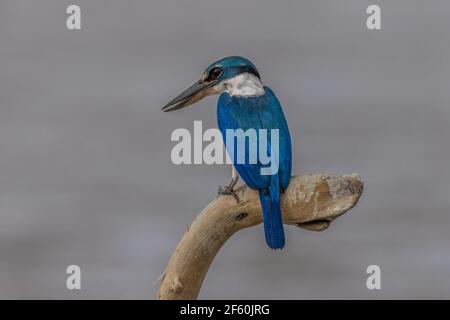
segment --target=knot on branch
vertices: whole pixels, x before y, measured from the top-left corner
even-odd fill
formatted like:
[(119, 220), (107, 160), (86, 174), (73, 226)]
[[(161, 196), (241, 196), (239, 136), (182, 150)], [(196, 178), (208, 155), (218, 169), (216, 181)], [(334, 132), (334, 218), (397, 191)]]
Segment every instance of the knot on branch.
[(181, 293), (182, 289), (183, 291), (183, 286), (178, 277), (175, 277), (173, 280), (172, 286), (171, 288), (174, 293)]

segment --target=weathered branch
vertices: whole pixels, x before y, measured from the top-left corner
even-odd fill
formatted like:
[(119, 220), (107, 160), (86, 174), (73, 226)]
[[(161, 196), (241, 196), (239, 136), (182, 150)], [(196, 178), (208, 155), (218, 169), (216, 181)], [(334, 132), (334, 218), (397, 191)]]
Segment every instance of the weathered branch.
[[(159, 299), (196, 299), (207, 271), (217, 253), (228, 238), (238, 231), (262, 223), (261, 209), (257, 192), (243, 186), (236, 190), (240, 200), (238, 204), (232, 196), (219, 196), (214, 200), (197, 216), (180, 241), (167, 266), (161, 282), (157, 297)], [(332, 221), (353, 207), (357, 202), (363, 191), (363, 184), (358, 175), (346, 175), (337, 177), (323, 174), (292, 177), (289, 187), (282, 196), (281, 203), (284, 223), (298, 226), (309, 230), (318, 231), (325, 230)]]

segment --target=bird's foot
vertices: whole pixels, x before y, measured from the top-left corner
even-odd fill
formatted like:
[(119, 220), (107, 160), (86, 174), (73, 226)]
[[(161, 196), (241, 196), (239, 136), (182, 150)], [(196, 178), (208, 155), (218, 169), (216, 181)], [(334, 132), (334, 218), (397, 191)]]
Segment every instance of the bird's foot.
[(229, 186), (219, 186), (218, 189), (218, 195), (230, 195), (234, 197), (237, 203), (241, 202), (239, 197), (235, 191), (232, 186), (228, 185)]

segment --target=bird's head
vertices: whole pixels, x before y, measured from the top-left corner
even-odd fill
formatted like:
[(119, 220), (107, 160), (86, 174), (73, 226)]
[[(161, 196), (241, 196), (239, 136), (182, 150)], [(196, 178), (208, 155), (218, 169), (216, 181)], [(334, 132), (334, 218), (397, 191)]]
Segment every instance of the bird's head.
[(263, 94), (264, 90), (260, 80), (260, 76), (254, 64), (245, 58), (237, 56), (230, 56), (222, 59), (210, 65), (204, 72), (199, 80), (190, 87), (184, 91), (161, 109), (166, 112), (176, 110), (191, 105), (209, 95), (217, 94), (226, 91), (232, 95), (251, 96), (255, 96)]

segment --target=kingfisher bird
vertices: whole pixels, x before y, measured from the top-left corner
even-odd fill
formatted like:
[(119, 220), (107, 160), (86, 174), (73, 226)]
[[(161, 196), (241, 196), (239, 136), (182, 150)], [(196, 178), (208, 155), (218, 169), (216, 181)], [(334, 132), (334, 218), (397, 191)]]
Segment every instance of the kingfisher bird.
[[(240, 176), (251, 189), (258, 190), (262, 210), (265, 238), (269, 247), (273, 249), (282, 249), (285, 244), (285, 240), (280, 203), (280, 194), (286, 190), (291, 179), (292, 159), (292, 152), (290, 135), (287, 123), (280, 103), (271, 89), (262, 84), (261, 77), (254, 64), (246, 58), (235, 56), (230, 56), (212, 63), (204, 72), (198, 81), (175, 98), (161, 109), (166, 112), (186, 107), (210, 95), (220, 94), (217, 105), (217, 116), (218, 126), (223, 138), (228, 154), (232, 153), (233, 172), (230, 184), (223, 188), (219, 187), (219, 194), (232, 194), (239, 199), (233, 189)], [(270, 131), (268, 134), (269, 138), (273, 128), (278, 130), (278, 156), (277, 171), (272, 174), (262, 174), (261, 169), (263, 165), (259, 157), (253, 164), (246, 159), (250, 157), (247, 148), (249, 144), (245, 141), (246, 160), (242, 163), (237, 160), (237, 153), (229, 149), (226, 139), (226, 132), (230, 129), (235, 130), (240, 129), (244, 131), (251, 129), (257, 130), (264, 129)], [(269, 144), (268, 151), (269, 155), (274, 153), (273, 145)], [(257, 134), (258, 143), (262, 139), (261, 134)], [(235, 140), (232, 145), (236, 146)]]

